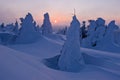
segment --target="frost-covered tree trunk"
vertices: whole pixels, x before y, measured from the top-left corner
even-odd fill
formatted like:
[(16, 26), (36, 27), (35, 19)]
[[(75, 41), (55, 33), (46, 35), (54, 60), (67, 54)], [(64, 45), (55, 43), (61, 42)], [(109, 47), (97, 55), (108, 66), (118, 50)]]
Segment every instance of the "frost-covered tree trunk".
[(69, 30), (68, 28), (67, 39), (62, 49), (60, 59), (59, 57), (58, 65), (60, 69), (61, 70), (74, 72), (81, 71), (79, 70), (83, 67), (84, 61), (80, 51), (80, 24), (76, 17), (77, 16), (73, 16), (73, 20), (72, 21)]

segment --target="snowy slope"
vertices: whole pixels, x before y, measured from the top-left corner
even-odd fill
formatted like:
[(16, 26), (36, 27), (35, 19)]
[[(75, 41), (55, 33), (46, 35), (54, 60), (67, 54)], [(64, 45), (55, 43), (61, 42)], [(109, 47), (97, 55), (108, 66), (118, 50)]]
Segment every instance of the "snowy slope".
[(86, 53), (88, 57), (86, 57), (86, 62), (87, 60), (88, 64), (92, 64), (93, 65), (98, 66), (98, 67), (110, 72), (114, 73), (118, 75), (120, 75), (120, 54), (116, 53), (105, 52), (96, 50), (82, 48), (83, 53)]
[(52, 69), (47, 67), (47, 66), (42, 63), (42, 60), (46, 58), (50, 58), (59, 54), (59, 52), (61, 49), (63, 43), (65, 43), (61, 40), (57, 40), (61, 38), (59, 38), (52, 36), (55, 38), (41, 37), (41, 38), (38, 42), (30, 44), (13, 45), (9, 45), (9, 48), (4, 46), (0, 45), (0, 80), (119, 80), (120, 78), (120, 55), (116, 53), (112, 53), (100, 51), (90, 49), (82, 48), (81, 51), (87, 55), (88, 55), (86, 61), (88, 60), (88, 64), (86, 64), (86, 65), (83, 70), (82, 70), (78, 73), (65, 72), (57, 70)]
[[(44, 58), (48, 57), (46, 56), (51, 57), (55, 55), (59, 54), (60, 48), (61, 50), (61, 45), (62, 45), (63, 41), (62, 40), (59, 42), (57, 41), (44, 36), (42, 36), (39, 40), (38, 42), (30, 44), (27, 44), (13, 45), (8, 46), (16, 50), (26, 53), (30, 54), (34, 56), (40, 56), (38, 57), (43, 58), (46, 57)], [(60, 45), (58, 45), (58, 44), (62, 44)]]
[(0, 52), (1, 50), (0, 55), (0, 80), (33, 80), (37, 79), (36, 80), (40, 79), (45, 80), (54, 80), (52, 79), (48, 76), (47, 75), (46, 77), (47, 73), (43, 73), (42, 68), (42, 67), (37, 60), (33, 57), (17, 51), (13, 50), (3, 46), (0, 46)]

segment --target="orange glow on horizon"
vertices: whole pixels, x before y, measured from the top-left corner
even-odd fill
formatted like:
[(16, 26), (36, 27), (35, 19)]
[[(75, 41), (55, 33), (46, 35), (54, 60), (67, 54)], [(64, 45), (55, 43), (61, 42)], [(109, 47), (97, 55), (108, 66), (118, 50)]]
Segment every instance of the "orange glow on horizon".
[[(50, 14), (49, 12), (50, 20), (53, 26), (64, 26), (62, 27), (66, 26), (69, 26), (72, 19), (72, 15), (68, 15), (58, 14)], [(106, 20), (106, 24), (108, 24), (110, 21), (115, 20), (117, 25), (119, 25), (120, 27), (120, 20), (118, 16), (102, 16), (100, 17)], [(81, 24), (82, 24), (82, 21), (86, 21), (86, 22), (91, 19), (94, 20), (95, 20), (100, 16), (93, 16), (95, 17), (91, 16), (79, 15), (77, 15), (77, 17)], [(33, 15), (35, 21), (40, 25), (42, 25), (44, 17), (43, 18), (43, 14), (39, 14), (37, 15)]]

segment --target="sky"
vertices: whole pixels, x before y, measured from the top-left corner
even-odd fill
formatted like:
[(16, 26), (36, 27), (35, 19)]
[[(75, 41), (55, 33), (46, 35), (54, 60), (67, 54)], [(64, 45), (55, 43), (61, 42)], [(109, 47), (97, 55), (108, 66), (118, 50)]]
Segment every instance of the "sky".
[(20, 17), (25, 17), (25, 16), (29, 11), (33, 16), (34, 20), (38, 22), (37, 23), (41, 25), (43, 21), (43, 17), (44, 13), (48, 12), (50, 16), (50, 19), (54, 27), (55, 26), (68, 26), (70, 23), (71, 22), (74, 11), (74, 7), (75, 8), (77, 17), (81, 23), (84, 19), (86, 21), (92, 19), (98, 19), (96, 18), (100, 17), (104, 18), (107, 22), (105, 23), (107, 23), (112, 20), (116, 20), (116, 24), (120, 25), (120, 9), (119, 11), (120, 5), (120, 0), (0, 0), (0, 23), (4, 22), (4, 23), (8, 24), (9, 23), (16, 22), (14, 21), (19, 20)]

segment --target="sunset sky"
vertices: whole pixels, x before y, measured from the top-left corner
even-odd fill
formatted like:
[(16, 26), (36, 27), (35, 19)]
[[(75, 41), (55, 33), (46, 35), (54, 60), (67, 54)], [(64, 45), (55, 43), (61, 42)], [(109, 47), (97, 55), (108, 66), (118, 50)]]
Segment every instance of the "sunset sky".
[(81, 21), (91, 19), (95, 19), (99, 17), (103, 17), (108, 22), (111, 20), (116, 20), (116, 22), (119, 26), (120, 24), (120, 0), (0, 0), (0, 23), (4, 22), (6, 23), (10, 23), (15, 22), (16, 18), (18, 21), (20, 17), (25, 17), (25, 16), (28, 12), (32, 13), (32, 14), (34, 18), (37, 22), (37, 23), (41, 25), (43, 20), (43, 14), (47, 12), (50, 14), (51, 21), (54, 26), (56, 25), (60, 26), (61, 25), (69, 25), (69, 24), (71, 20), (71, 16), (72, 18), (74, 7), (76, 10), (76, 14), (79, 20)]

